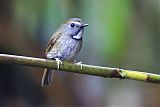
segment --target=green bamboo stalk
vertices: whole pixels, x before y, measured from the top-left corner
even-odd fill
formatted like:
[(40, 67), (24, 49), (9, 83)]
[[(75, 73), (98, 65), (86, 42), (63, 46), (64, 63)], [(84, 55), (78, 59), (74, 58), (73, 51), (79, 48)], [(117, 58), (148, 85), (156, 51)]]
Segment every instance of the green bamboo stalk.
[[(76, 64), (67, 62), (64, 61), (60, 66), (59, 70), (68, 72), (84, 74), (98, 76), (106, 78), (115, 78), (126, 79), (130, 79), (145, 82), (151, 83), (155, 83), (160, 84), (160, 75), (156, 74), (148, 73), (137, 71), (127, 70), (116, 68), (105, 67), (89, 65), (83, 64), (83, 65), (82, 69), (80, 64)], [(51, 60), (39, 58), (30, 57), (22, 56), (12, 55), (4, 54), (0, 54), (0, 63), (9, 64), (14, 64), (30, 66), (45, 68), (48, 68), (57, 70), (57, 64), (55, 60)]]

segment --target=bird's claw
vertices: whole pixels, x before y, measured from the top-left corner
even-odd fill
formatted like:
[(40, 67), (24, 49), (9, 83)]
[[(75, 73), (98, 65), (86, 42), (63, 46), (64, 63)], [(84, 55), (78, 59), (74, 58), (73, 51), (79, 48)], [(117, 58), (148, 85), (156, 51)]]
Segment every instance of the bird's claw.
[(80, 65), (81, 69), (83, 68), (83, 64), (82, 61), (76, 63), (76, 60), (73, 62), (78, 65)]
[(62, 62), (59, 58), (55, 58), (55, 59), (57, 63), (57, 67), (58, 71), (60, 67), (60, 64), (62, 64)]

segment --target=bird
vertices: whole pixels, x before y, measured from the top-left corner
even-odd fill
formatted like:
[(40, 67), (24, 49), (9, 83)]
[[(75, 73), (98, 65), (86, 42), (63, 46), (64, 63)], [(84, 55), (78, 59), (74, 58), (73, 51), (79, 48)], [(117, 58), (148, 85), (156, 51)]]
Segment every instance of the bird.
[[(72, 59), (78, 54), (81, 49), (83, 41), (82, 38), (83, 40), (82, 34), (83, 36), (84, 28), (89, 25), (84, 23), (83, 23), (82, 19), (78, 18), (70, 18), (65, 21), (61, 25), (53, 34), (50, 39), (47, 45), (46, 51), (45, 53), (45, 57), (48, 59), (52, 60), (56, 60), (57, 64), (57, 69), (59, 69), (59, 64), (61, 64), (63, 60), (64, 61), (68, 61)], [(53, 74), (56, 71), (54, 70), (45, 68), (42, 78), (41, 85), (44, 86), (50, 86), (52, 82)]]

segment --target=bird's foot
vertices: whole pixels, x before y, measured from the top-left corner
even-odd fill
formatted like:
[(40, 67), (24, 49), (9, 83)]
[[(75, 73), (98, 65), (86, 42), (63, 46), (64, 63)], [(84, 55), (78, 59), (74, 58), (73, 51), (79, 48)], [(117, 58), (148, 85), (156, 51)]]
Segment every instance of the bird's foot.
[(82, 61), (78, 62), (77, 63), (75, 59), (74, 63), (78, 65), (80, 65), (81, 69), (83, 68), (83, 64)]
[(60, 66), (61, 63), (62, 65), (62, 61), (58, 58), (55, 58), (55, 59), (57, 63), (57, 70), (59, 70)]

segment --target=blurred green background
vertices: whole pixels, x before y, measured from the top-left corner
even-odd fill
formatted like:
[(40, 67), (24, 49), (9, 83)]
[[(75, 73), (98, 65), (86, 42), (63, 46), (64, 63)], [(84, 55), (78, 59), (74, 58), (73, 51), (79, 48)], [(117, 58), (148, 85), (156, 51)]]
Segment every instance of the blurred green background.
[[(84, 61), (82, 63), (102, 66), (117, 67), (125, 69), (137, 70), (159, 74), (160, 64), (160, 1), (158, 0), (0, 0), (0, 53), (12, 54), (39, 57), (44, 58), (46, 44), (53, 33), (60, 25), (65, 20), (71, 17), (77, 17), (83, 19), (84, 22), (90, 24), (85, 30), (83, 38), (84, 40), (82, 49), (77, 58), (78, 61)], [(125, 80), (111, 79), (70, 73), (64, 72), (57, 72), (54, 76), (54, 81), (51, 87), (41, 87), (41, 79), (44, 69), (15, 65), (10, 65), (0, 64), (0, 107), (160, 107), (160, 86), (155, 84), (146, 83), (129, 80)]]

